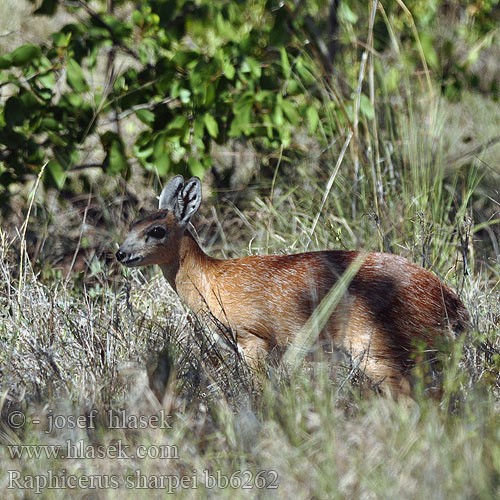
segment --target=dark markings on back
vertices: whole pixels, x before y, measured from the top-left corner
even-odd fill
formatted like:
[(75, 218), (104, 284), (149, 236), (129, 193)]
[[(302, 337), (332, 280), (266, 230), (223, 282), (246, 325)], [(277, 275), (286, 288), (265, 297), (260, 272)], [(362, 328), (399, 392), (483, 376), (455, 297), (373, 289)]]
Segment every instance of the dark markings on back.
[[(368, 276), (362, 273), (355, 276), (348, 287), (348, 293), (360, 298), (364, 301), (369, 311), (372, 319), (380, 330), (384, 333), (386, 349), (390, 352), (404, 373), (413, 365), (413, 360), (408, 360), (408, 352), (411, 348), (413, 337), (412, 332), (403, 329), (405, 318), (401, 318), (401, 312), (405, 309), (403, 301), (411, 297), (400, 297), (401, 292), (397, 276), (379, 274), (377, 270), (371, 271)], [(310, 316), (331, 288), (343, 274), (356, 257), (357, 252), (345, 251), (318, 252), (322, 259), (327, 271), (323, 269), (322, 276), (316, 276), (311, 289), (304, 290), (298, 297), (299, 306)], [(443, 289), (448, 314), (453, 317), (456, 306), (449, 298), (449, 291)], [(428, 290), (430, 294), (436, 292)]]

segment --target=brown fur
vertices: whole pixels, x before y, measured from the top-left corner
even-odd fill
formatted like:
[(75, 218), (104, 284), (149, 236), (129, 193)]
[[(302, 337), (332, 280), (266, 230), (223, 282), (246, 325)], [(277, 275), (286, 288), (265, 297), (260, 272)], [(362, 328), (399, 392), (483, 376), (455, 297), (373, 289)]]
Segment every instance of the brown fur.
[[(323, 251), (281, 256), (251, 256), (238, 259), (220, 260), (207, 256), (190, 234), (178, 228), (173, 213), (163, 210), (134, 225), (122, 249), (139, 253), (145, 258), (137, 265), (158, 264), (172, 287), (195, 313), (209, 312), (235, 332), (238, 344), (249, 361), (255, 361), (262, 354), (288, 347), (317, 306), (360, 252), (350, 251)], [(437, 338), (462, 331), (468, 324), (468, 313), (459, 298), (433, 274), (401, 257), (385, 253), (364, 253), (361, 267), (348, 286), (348, 290), (337, 306), (320, 335), (320, 342), (347, 351), (371, 379), (395, 395), (410, 393), (408, 374), (412, 366), (412, 352), (417, 341), (424, 341), (427, 346), (433, 346)], [(160, 245), (141, 246), (149, 228), (159, 223), (168, 229), (168, 240)]]

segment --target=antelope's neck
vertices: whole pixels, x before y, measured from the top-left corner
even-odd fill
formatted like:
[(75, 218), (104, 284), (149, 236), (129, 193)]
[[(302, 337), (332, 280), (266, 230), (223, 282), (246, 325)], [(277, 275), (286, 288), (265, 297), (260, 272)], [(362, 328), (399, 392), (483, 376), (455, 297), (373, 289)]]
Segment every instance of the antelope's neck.
[(163, 273), (170, 285), (187, 304), (190, 308), (196, 312), (203, 306), (210, 290), (210, 276), (212, 267), (217, 261), (206, 254), (201, 248), (190, 233), (187, 230), (181, 239), (179, 246), (178, 254), (173, 260), (171, 265), (160, 265)]

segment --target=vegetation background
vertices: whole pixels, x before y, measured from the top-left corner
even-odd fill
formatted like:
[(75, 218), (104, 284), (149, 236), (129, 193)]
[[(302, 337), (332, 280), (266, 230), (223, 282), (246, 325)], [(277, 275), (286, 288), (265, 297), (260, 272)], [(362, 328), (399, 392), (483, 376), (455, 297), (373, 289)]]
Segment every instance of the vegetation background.
[[(422, 498), (487, 499), (500, 497), (499, 186), (500, 7), (497, 1), (373, 0), (249, 1), (119, 0), (4, 0), (0, 4), (0, 405), (1, 409), (0, 486), (3, 498), (109, 498), (164, 497), (170, 484), (180, 498)], [(427, 396), (423, 373), (416, 373), (416, 405), (399, 404), (379, 397), (349, 360), (264, 368), (261, 373), (250, 373), (234, 353), (222, 352), (164, 282), (157, 269), (125, 270), (112, 257), (132, 220), (155, 207), (155, 196), (173, 173), (203, 176), (205, 199), (194, 226), (207, 252), (222, 257), (336, 248), (381, 250), (398, 253), (432, 270), (460, 294), (472, 316), (472, 331), (442, 357), (444, 394), (438, 403)], [(153, 415), (163, 409), (171, 416), (169, 428), (109, 429), (106, 412)], [(135, 453), (140, 445), (149, 450), (149, 458), (97, 457), (97, 449), (121, 443)], [(85, 416), (83, 429), (67, 424), (46, 433), (51, 415)], [(79, 478), (78, 488), (37, 488), (51, 473), (62, 485), (67, 477)], [(79, 443), (88, 458), (68, 459), (64, 446)], [(197, 478), (197, 487), (173, 488), (182, 476)], [(234, 481), (212, 489), (205, 475), (218, 476)], [(138, 471), (145, 482), (126, 488), (126, 478)], [(19, 474), (17, 487), (9, 489), (9, 470)], [(104, 482), (115, 475), (121, 488)], [(146, 493), (139, 485), (160, 488)], [(20, 452), (19, 445), (35, 445)]]

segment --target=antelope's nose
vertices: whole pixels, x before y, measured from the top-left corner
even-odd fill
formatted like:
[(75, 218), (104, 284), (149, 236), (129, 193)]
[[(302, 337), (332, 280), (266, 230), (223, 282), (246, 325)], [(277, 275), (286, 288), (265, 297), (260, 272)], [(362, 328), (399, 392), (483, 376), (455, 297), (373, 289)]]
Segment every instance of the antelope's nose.
[(122, 262), (126, 257), (126, 253), (119, 249), (116, 253), (116, 257), (119, 262)]

